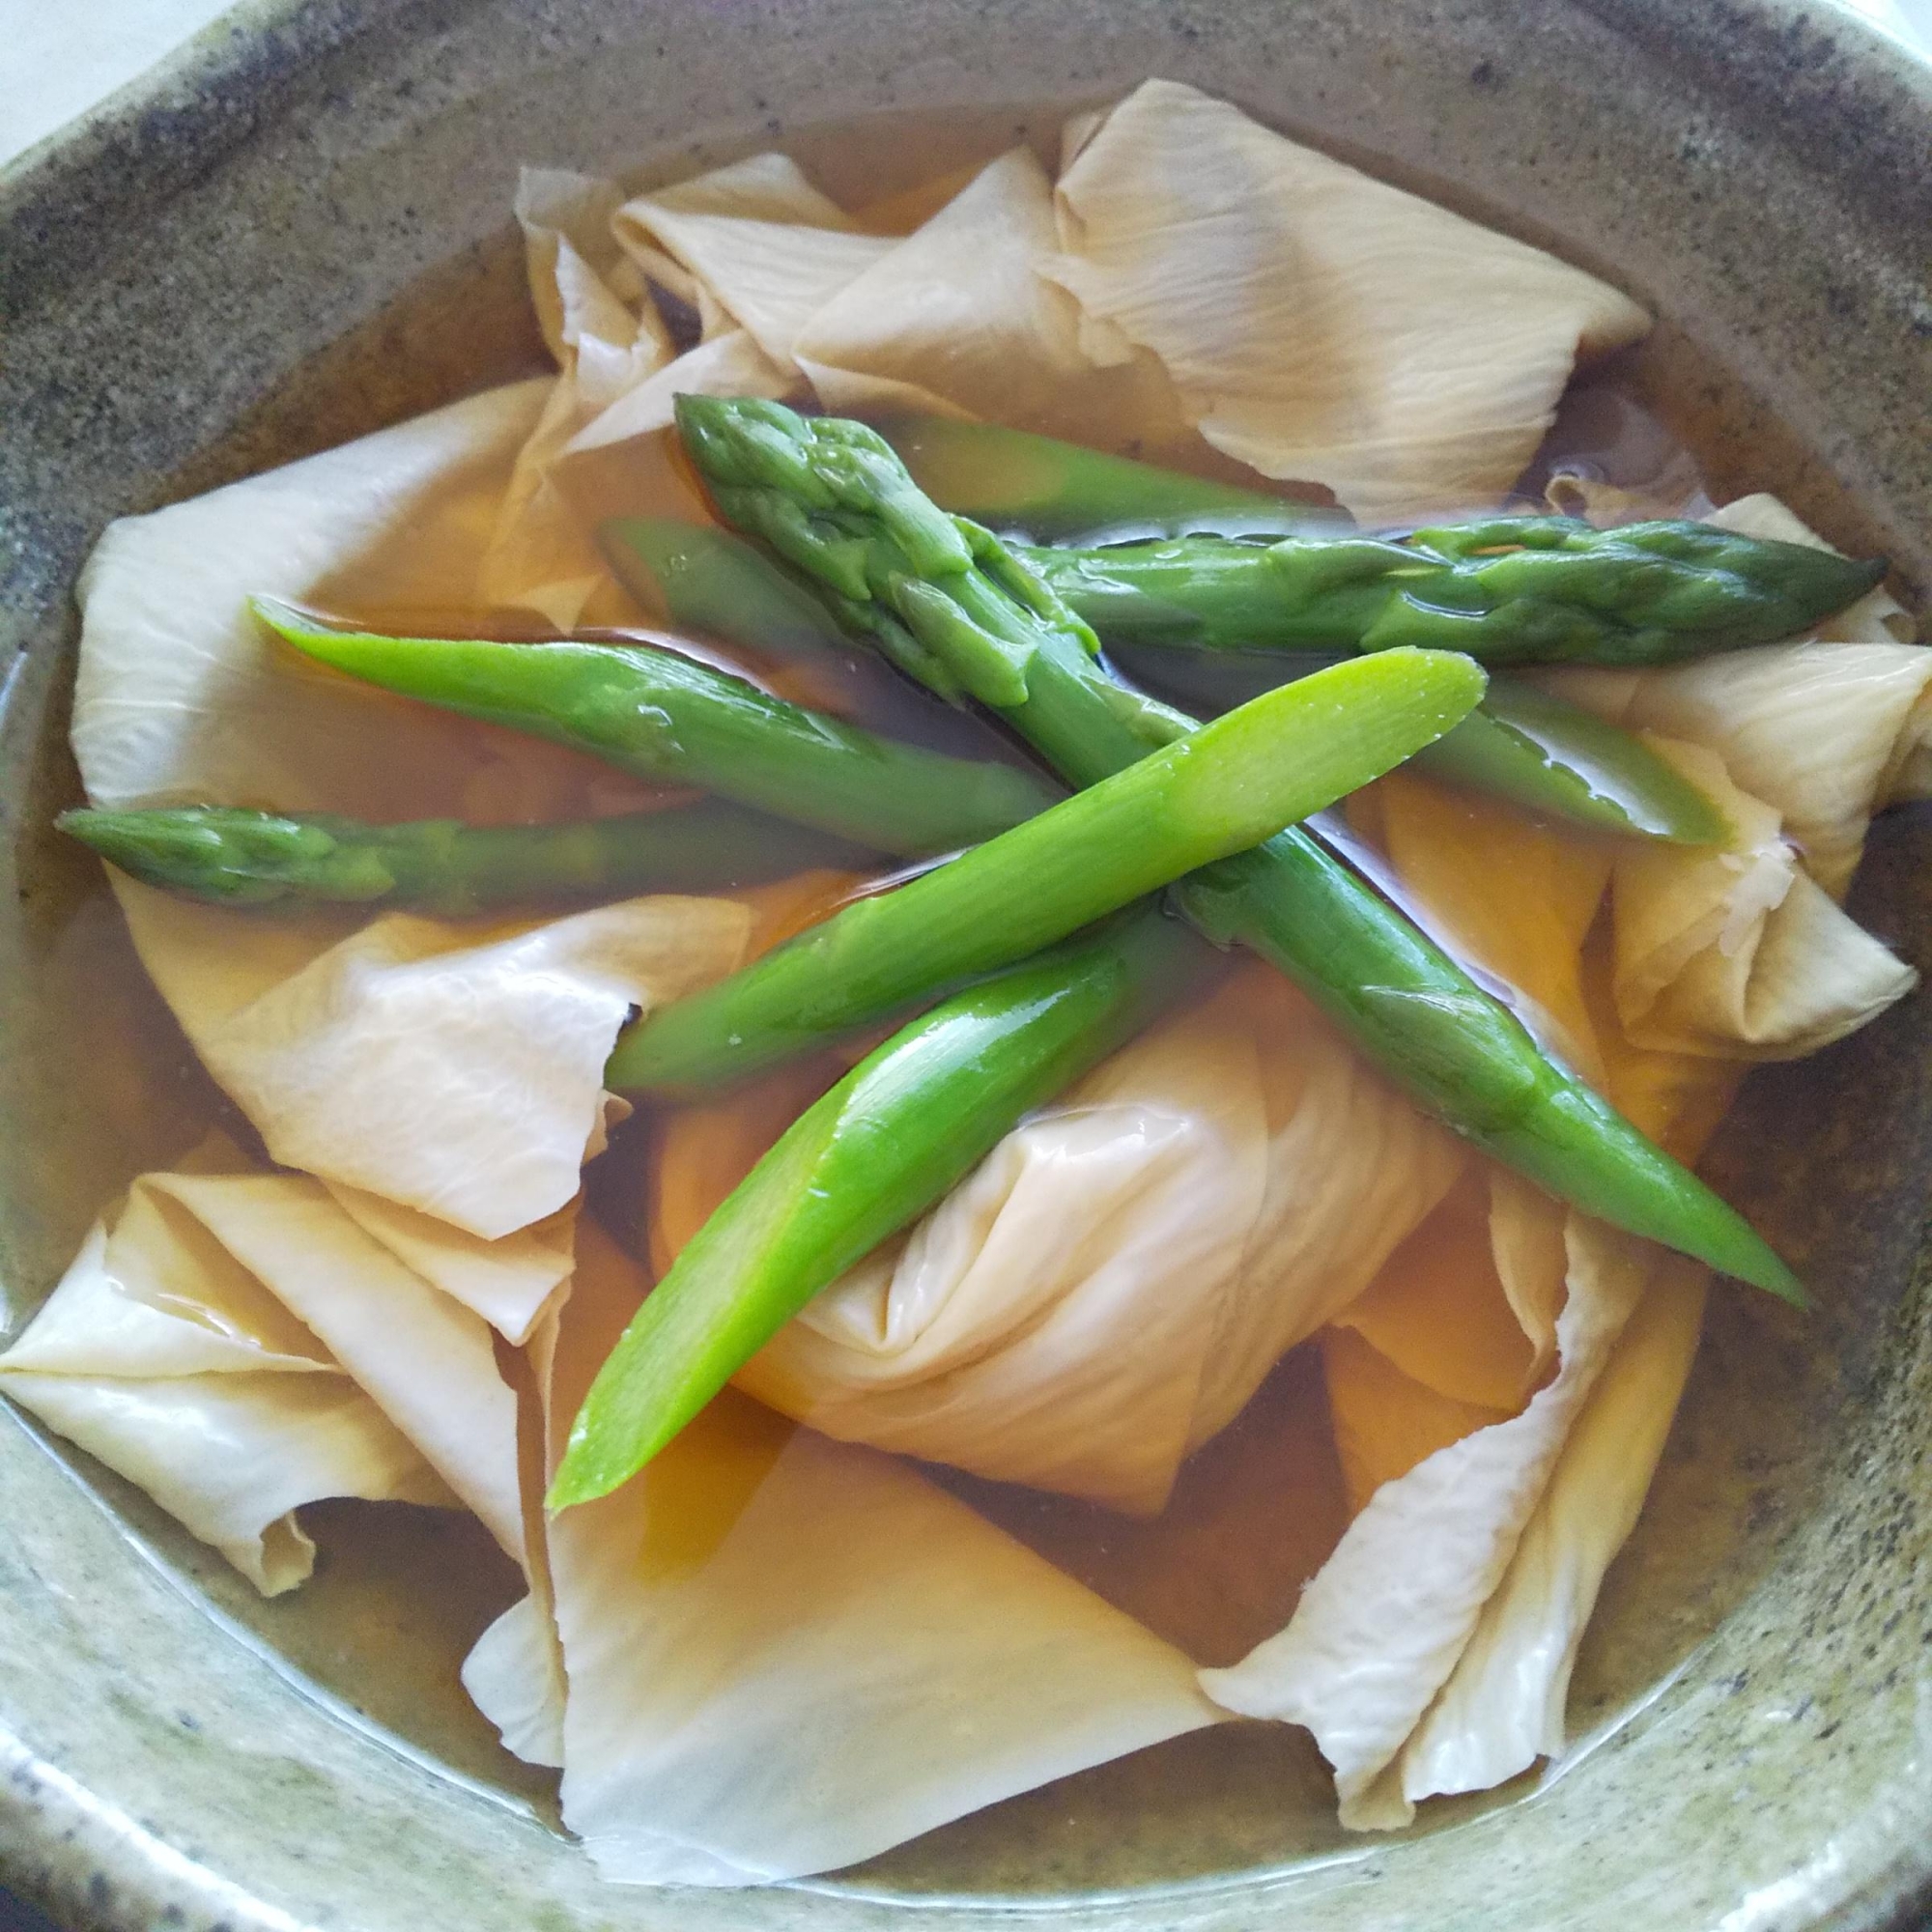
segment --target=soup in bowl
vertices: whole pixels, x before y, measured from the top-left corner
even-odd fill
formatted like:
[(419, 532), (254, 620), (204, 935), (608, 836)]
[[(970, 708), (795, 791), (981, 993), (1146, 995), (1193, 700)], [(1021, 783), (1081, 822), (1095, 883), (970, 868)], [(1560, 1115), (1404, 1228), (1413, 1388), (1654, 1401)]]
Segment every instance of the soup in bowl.
[[(1877, 388), (1803, 355), (1812, 310), (1787, 298), (1786, 390), (1757, 402), (1745, 310), (1662, 273), (1702, 230), (1696, 168), (1642, 229), (1584, 156), (1583, 85), (1435, 37), (1405, 76), (1413, 142), (1366, 141), (1364, 43), (1307, 49), (1269, 98), (1158, 37), (1016, 110), (985, 110), (936, 56), (917, 109), (806, 88), (775, 128), (733, 120), (723, 27), (678, 19), (680, 73), (721, 89), (712, 147), (648, 150), (581, 58), (463, 86), (500, 117), (502, 234), (454, 167), (440, 235), (496, 237), (421, 274), (412, 234), (366, 272), (391, 282), (267, 357), (257, 404), (169, 439), (145, 499), (79, 455), (37, 559), (54, 601), (84, 548), (77, 660), (36, 652), (14, 683), (21, 852), (17, 1313), (0, 1378), (20, 1412), (21, 1634), (49, 1659), (17, 1718), (47, 1844), (66, 1804), (128, 1814), (128, 1918), (228, 1885), (284, 1911), (828, 1923), (1049, 1904), (1112, 1924), (1498, 1912), (1716, 1924), (1908, 1887), (1918, 1688), (1901, 1300), (1917, 1229), (1916, 863), (1923, 756), (1910, 514)], [(327, 194), (393, 207), (380, 115), (271, 250), (313, 279), (349, 224)], [(462, 150), (473, 105), (407, 111), (422, 180)], [(370, 76), (435, 50), (370, 33), (313, 69)], [(243, 150), (216, 228), (287, 177)], [(1533, 128), (1576, 162), (1564, 192), (1534, 191)], [(1827, 398), (1859, 429), (1849, 454), (1807, 431)], [(292, 1823), (345, 1855), (298, 1880)]]

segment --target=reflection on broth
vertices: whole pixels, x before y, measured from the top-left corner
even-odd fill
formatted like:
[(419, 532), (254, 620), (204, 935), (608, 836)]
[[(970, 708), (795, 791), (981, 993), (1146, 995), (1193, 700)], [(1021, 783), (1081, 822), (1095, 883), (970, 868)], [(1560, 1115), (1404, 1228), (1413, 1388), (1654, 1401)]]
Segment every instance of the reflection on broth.
[[(74, 1448), (129, 1522), (248, 1640), (371, 1733), (573, 1833), (616, 1882), (834, 1885), (882, 1898), (1197, 1885), (1358, 1855), (1368, 1832), (1445, 1830), (1511, 1799), (1650, 1693), (1765, 1570), (1782, 1473), (1813, 1453), (1830, 1378), (1777, 1295), (1796, 1280), (1747, 1220), (1690, 1176), (1752, 1063), (1812, 1053), (1902, 998), (1913, 974), (1842, 908), (1873, 812), (1922, 788), (1928, 662), (1896, 604), (1773, 499), (1720, 488), (1655, 412), (1641, 312), (1606, 283), (1279, 138), (1192, 90), (1153, 82), (1109, 112), (923, 128), (921, 179), (881, 125), (832, 128), (638, 195), (575, 175), (526, 174), (517, 203), (549, 373), (110, 530), (90, 571), (73, 739), (93, 810), (67, 822), (118, 868), (43, 950), (82, 1034), (128, 1042), (82, 1201), (50, 1194), (47, 1250), (80, 1257), (0, 1360), (0, 1388)], [(476, 327), (481, 372), (512, 375), (523, 323), (491, 311)]]

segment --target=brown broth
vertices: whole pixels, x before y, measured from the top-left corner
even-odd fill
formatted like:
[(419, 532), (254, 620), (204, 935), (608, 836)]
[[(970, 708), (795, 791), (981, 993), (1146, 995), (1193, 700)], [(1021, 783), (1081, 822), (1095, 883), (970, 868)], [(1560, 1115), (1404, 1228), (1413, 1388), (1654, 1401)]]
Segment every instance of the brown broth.
[[(474, 1520), (401, 1507), (332, 1502), (303, 1512), (322, 1552), (309, 1585), (268, 1602), (127, 1484), (62, 1450), (147, 1552), (210, 1610), (210, 1642), (243, 1642), (370, 1738), (515, 1807), (554, 1821), (554, 1778), (511, 1759), (463, 1694), (456, 1673), (473, 1638), (522, 1589), (516, 1573)], [(1141, 1883), (1150, 1864), (1179, 1885), (1365, 1856), (1371, 1844), (1336, 1825), (1332, 1786), (1307, 1734), (1282, 1726), (1233, 1724), (1176, 1741), (990, 1807), (833, 1880), (810, 1882), (880, 1896), (1055, 1893)], [(1168, 1510), (1146, 1522), (1071, 1500), (939, 1471), (939, 1479), (1004, 1527), (1206, 1663), (1228, 1662), (1282, 1624), (1345, 1524), (1318, 1360), (1305, 1349), (1287, 1357), (1236, 1423), (1189, 1461)], [(1622, 1722), (1688, 1657), (1775, 1561), (1792, 1473), (1804, 1463), (1833, 1391), (1815, 1354), (1765, 1348), (1754, 1307), (1720, 1293), (1688, 1399), (1637, 1532), (1611, 1571), (1571, 1690), (1571, 1733), (1584, 1739)], [(98, 1204), (143, 1167), (165, 1161), (213, 1122), (241, 1131), (147, 985), (92, 864), (49, 841), (39, 849), (38, 1011), (100, 1045), (75, 1095), (99, 1127), (91, 1170), (47, 1179), (31, 1262), (7, 1275), (46, 1288)], [(178, 480), (183, 496), (538, 367), (512, 235), (439, 272), (314, 363)], [(873, 200), (1023, 137), (1050, 157), (1060, 109), (918, 117), (885, 116), (801, 130), (785, 144), (836, 198)], [(1711, 371), (1690, 385), (1688, 346), (1663, 338), (1619, 371), (1632, 391), (1722, 446), (1717, 474), (1739, 473)], [(865, 673), (849, 697), (856, 713), (957, 750), (994, 736)], [(590, 1183), (607, 1219), (633, 1247), (641, 1123), (620, 1136)], [(1431, 1804), (1416, 1829), (1442, 1831), (1522, 1796), (1531, 1777), (1502, 1792)], [(1277, 1456), (1306, 1473), (1293, 1492), (1256, 1479)], [(660, 178), (743, 152), (749, 144), (682, 158)], [(1204, 473), (1237, 473), (1203, 446)]]

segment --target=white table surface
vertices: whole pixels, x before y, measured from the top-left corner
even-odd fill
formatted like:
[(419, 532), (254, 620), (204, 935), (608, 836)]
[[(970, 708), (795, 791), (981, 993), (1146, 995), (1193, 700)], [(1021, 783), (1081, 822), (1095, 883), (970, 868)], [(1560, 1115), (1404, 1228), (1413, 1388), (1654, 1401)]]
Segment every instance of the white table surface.
[[(5, 163), (128, 82), (225, 13), (231, 0), (0, 0), (0, 165)], [(1932, 0), (1826, 0), (1866, 19), (1932, 59)]]

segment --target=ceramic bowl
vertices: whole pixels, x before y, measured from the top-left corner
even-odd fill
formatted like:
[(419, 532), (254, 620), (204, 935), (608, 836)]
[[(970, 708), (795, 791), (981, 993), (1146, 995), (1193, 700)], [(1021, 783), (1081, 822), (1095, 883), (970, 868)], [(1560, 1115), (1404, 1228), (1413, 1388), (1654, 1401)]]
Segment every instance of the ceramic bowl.
[[(829, 126), (869, 116), (868, 169), (915, 179), (1156, 72), (1227, 94), (1269, 121), (1608, 272), (1663, 320), (1631, 375), (1692, 439), (1719, 486), (1770, 486), (1844, 545), (1889, 551), (1909, 588), (1932, 576), (1932, 76), (1843, 14), (1726, 0), (321, 0), (243, 7), (152, 79), (1, 179), (0, 507), (13, 548), (0, 596), (0, 1315), (16, 1328), (52, 1283), (101, 1200), (215, 1102), (128, 961), (97, 871), (45, 831), (75, 786), (64, 736), (77, 564), (106, 520), (323, 446), (538, 363), (505, 210), (519, 159), (662, 177), (772, 141), (791, 145), (835, 193), (860, 185)], [(1236, 1731), (1001, 1806), (852, 1875), (756, 1893), (649, 1893), (604, 1889), (448, 1687), (448, 1665), (509, 1583), (461, 1526), (406, 1514), (314, 1512), (326, 1560), (311, 1588), (266, 1605), (114, 1480), (0, 1415), (0, 1877), (71, 1925), (470, 1932), (854, 1932), (1012, 1926), (1050, 1907), (1066, 1931), (1747, 1931), (1922, 1926), (1932, 1896), (1932, 1336), (1921, 1233), (1932, 1156), (1932, 1021), (1922, 996), (1816, 1062), (1761, 1074), (1714, 1171), (1820, 1286), (1825, 1312), (1807, 1324), (1725, 1293), (1646, 1520), (1613, 1574), (1577, 1678), (1574, 1748), (1556, 1770), (1395, 1840), (1349, 1840), (1321, 1823), (1318, 1768), (1288, 1732)], [(1901, 813), (1880, 827), (1859, 891), (1858, 915), (1921, 964), (1932, 958), (1932, 820)]]

